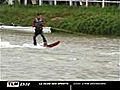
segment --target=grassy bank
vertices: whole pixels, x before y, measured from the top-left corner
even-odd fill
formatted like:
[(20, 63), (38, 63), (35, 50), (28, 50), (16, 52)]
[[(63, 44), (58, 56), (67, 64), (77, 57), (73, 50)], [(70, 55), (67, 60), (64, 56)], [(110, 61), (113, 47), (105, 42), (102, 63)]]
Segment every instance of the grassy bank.
[(47, 5), (39, 6), (30, 6), (32, 5), (26, 6), (12, 6), (2, 5), (4, 6), (0, 6), (0, 22), (2, 22), (8, 24), (13, 22), (19, 25), (31, 25), (32, 21), (35, 16), (37, 12), (42, 12), (46, 20), (47, 24), (47, 26), (51, 26), (52, 27), (66, 30), (74, 32), (90, 34), (101, 35), (113, 35), (117, 36), (120, 35), (120, 25), (119, 14), (119, 10), (118, 8), (113, 6), (109, 7), (105, 7), (104, 9), (100, 7), (87, 7), (89, 8), (83, 7), (78, 7), (72, 6), (74, 7), (66, 6), (51, 6)]

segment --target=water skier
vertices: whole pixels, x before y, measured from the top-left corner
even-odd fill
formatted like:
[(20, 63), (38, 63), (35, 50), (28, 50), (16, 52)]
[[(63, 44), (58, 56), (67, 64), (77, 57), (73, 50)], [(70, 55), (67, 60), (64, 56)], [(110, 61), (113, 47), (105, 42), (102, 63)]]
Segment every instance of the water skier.
[(36, 37), (39, 35), (41, 35), (42, 38), (44, 43), (44, 46), (47, 46), (47, 41), (43, 33), (43, 28), (45, 25), (44, 19), (42, 15), (43, 14), (37, 13), (37, 15), (35, 19), (34, 18), (32, 26), (35, 27), (35, 32), (33, 38), (33, 44), (36, 45), (37, 45)]

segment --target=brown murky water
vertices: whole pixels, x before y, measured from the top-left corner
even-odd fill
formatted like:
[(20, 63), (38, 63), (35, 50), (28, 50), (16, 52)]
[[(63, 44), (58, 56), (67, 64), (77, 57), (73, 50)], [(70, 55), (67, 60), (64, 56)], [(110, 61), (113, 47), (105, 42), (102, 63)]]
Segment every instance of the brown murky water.
[[(23, 45), (26, 44), (31, 45), (32, 43), (32, 35), (34, 34), (29, 33), (25, 33), (9, 31), (2, 31), (0, 32), (1, 38), (0, 45), (0, 66), (0, 79), (3, 80), (119, 80), (119, 70), (120, 63), (119, 65), (120, 53), (120, 38), (110, 38), (93, 36), (81, 35), (83, 36), (78, 36), (70, 34), (60, 33), (44, 34), (47, 38), (49, 43), (59, 40), (61, 41), (61, 44), (56, 47), (51, 49), (47, 48), (38, 47), (36, 48), (33, 46), (28, 47)], [(41, 43), (41, 37), (37, 37), (38, 42)]]

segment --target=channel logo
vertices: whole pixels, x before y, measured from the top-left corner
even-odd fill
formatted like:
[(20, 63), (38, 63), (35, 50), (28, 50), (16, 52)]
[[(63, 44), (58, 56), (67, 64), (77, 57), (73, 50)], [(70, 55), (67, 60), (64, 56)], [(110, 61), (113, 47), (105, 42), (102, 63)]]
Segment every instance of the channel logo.
[(7, 87), (19, 87), (19, 81), (8, 81), (7, 83)]

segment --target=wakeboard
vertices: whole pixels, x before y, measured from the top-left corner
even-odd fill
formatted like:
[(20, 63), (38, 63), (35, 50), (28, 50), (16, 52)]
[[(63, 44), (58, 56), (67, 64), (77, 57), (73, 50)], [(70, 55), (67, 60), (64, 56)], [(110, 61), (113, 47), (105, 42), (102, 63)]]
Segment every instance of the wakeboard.
[(47, 45), (46, 47), (51, 48), (56, 46), (61, 43), (59, 42), (61, 41), (57, 41), (53, 43)]

